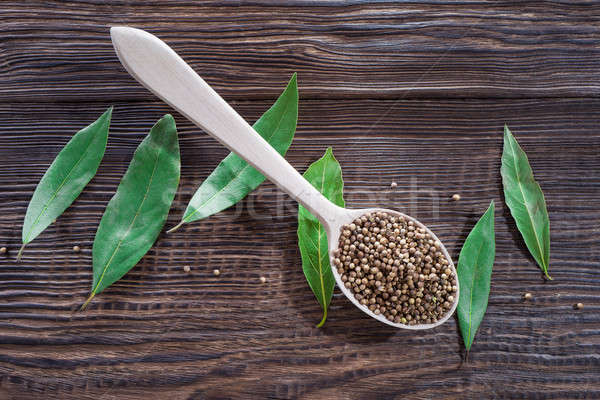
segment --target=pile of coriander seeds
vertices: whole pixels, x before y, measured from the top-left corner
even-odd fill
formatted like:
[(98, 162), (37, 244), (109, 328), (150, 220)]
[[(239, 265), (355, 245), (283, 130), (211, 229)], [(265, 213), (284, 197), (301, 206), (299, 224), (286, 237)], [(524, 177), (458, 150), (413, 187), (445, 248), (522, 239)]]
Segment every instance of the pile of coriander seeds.
[(457, 279), (447, 259), (441, 251), (441, 244), (432, 237), (426, 230), (408, 218), (382, 212), (372, 212), (355, 219), (351, 224), (343, 226), (338, 248), (334, 252), (334, 264), (346, 288), (352, 292), (359, 303), (369, 308), (374, 314), (383, 316), (394, 323), (409, 325), (431, 324), (442, 318), (451, 310), (456, 298), (457, 289)]

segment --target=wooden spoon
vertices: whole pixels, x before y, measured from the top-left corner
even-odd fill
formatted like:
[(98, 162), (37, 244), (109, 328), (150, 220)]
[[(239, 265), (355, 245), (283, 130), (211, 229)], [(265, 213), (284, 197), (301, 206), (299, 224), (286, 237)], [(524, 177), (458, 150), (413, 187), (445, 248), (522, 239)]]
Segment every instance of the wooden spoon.
[[(121, 62), (130, 74), (152, 92), (254, 167), (281, 189), (301, 204), (320, 220), (327, 233), (330, 258), (333, 262), (333, 252), (337, 249), (342, 226), (367, 213), (381, 211), (411, 220), (418, 226), (424, 228), (436, 241), (440, 241), (429, 229), (415, 219), (396, 211), (376, 208), (366, 209), (345, 209), (334, 204), (327, 199), (308, 182), (274, 149), (182, 59), (165, 43), (150, 33), (130, 27), (112, 27), (111, 37), (117, 54)], [(454, 302), (449, 312), (442, 318), (431, 324), (409, 325), (395, 323), (380, 315), (376, 315), (356, 300), (352, 292), (345, 287), (335, 267), (331, 270), (340, 289), (353, 304), (371, 317), (391, 326), (407, 329), (429, 329), (444, 323), (456, 309), (459, 293), (456, 291)], [(441, 249), (455, 277), (456, 270), (446, 249), (442, 244)]]

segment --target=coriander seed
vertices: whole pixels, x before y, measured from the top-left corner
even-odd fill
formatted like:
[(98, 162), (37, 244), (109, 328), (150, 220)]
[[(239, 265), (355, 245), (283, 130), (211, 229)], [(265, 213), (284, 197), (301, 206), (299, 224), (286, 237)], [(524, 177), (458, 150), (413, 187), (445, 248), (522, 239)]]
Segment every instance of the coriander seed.
[(425, 227), (409, 218), (384, 212), (370, 212), (342, 227), (338, 248), (334, 252), (334, 263), (344, 285), (353, 294), (357, 301), (376, 315), (380, 315), (395, 323), (408, 325), (427, 324), (434, 323), (444, 317), (454, 306), (458, 289), (458, 280), (449, 260), (440, 251), (442, 246), (428, 231)]
[(76, 246), (73, 246), (72, 250), (77, 253), (81, 251), (79, 250), (81, 250), (79, 246), (75, 245)]
[(189, 265), (185, 265), (183, 268), (184, 272), (189, 273), (191, 271), (191, 267)]
[(461, 198), (462, 197), (458, 194), (453, 194), (452, 197), (451, 197), (453, 201), (459, 201)]
[(264, 284), (264, 282), (265, 284), (267, 280), (266, 277), (262, 276), (260, 278), (260, 282)]
[(215, 276), (219, 276), (220, 275), (220, 271), (219, 269), (215, 269), (214, 268), (213, 273)]
[(396, 188), (397, 187), (397, 183), (395, 182), (391, 182), (391, 188)]
[(525, 301), (526, 300), (531, 300), (533, 298), (532, 294), (528, 292), (529, 293), (525, 293), (523, 297)]
[(580, 310), (584, 308), (584, 307), (583, 303), (576, 303), (574, 306), (574, 308)]
[(4, 254), (7, 253), (7, 248), (5, 247), (1, 247), (0, 250), (0, 254)]

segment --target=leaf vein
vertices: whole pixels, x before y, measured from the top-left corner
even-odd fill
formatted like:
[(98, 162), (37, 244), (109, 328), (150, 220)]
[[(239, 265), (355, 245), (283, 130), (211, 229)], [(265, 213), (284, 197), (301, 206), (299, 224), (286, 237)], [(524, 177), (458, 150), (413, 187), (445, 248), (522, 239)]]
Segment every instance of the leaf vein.
[[(227, 187), (233, 183), (238, 181), (243, 172), (248, 168), (253, 168), (244, 160), (246, 164), (225, 186), (216, 192), (209, 198), (197, 207), (194, 207), (194, 212), (186, 217), (185, 216), (184, 221), (189, 222), (193, 216), (200, 212), (201, 208), (202, 208), (211, 201), (217, 196), (221, 193), (225, 191)], [(279, 120), (276, 127), (266, 141), (271, 141), (280, 127), (289, 107), (290, 103), (288, 102), (285, 108), (283, 113), (281, 113)]]
[(72, 166), (67, 175), (60, 184), (58, 188), (54, 192), (49, 200), (45, 204), (42, 210), (33, 223), (26, 236), (25, 242), (27, 242), (31, 233), (41, 217), (47, 210), (50, 204), (58, 195), (60, 191), (66, 183), (72, 173), (77, 167), (79, 164), (85, 157), (94, 140), (92, 135), (92, 138), (86, 147), (85, 151), (83, 152), (81, 156), (73, 166)]
[(520, 192), (523, 199), (523, 204), (527, 212), (531, 226), (534, 232), (534, 235), (540, 256), (542, 261), (542, 265), (545, 273), (547, 271), (547, 266), (545, 262), (543, 253), (536, 228), (532, 217), (529, 209), (527, 206), (527, 200), (523, 191), (521, 180), (519, 178), (519, 169), (517, 165), (516, 158), (516, 151), (513, 145), (513, 138), (509, 138), (509, 143), (511, 147), (511, 151), (513, 152), (513, 161), (517, 183)]
[(110, 258), (104, 268), (101, 276), (98, 282), (92, 291), (92, 295), (95, 294), (105, 275), (105, 274), (122, 244), (124, 239), (125, 239), (131, 230), (148, 196), (149, 191), (157, 168), (160, 155), (160, 149), (157, 153), (152, 173), (149, 180), (144, 196), (140, 204), (137, 209), (133, 219), (124, 235), (122, 236), (117, 245)]

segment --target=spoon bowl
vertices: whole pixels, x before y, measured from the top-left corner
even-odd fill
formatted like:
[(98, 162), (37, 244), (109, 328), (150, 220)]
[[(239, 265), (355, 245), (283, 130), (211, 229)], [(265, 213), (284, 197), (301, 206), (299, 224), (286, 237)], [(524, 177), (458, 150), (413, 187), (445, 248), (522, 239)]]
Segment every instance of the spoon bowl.
[(414, 218), (400, 212), (394, 210), (377, 208), (361, 209), (346, 209), (339, 207), (339, 212), (329, 219), (324, 224), (328, 239), (328, 245), (331, 269), (337, 285), (345, 296), (359, 309), (371, 317), (388, 325), (398, 328), (413, 330), (418, 330), (435, 328), (447, 321), (456, 309), (458, 302), (460, 288), (457, 280), (457, 290), (454, 296), (454, 300), (450, 309), (443, 317), (432, 323), (428, 324), (418, 324), (412, 325), (396, 323), (388, 319), (381, 314), (377, 315), (364, 305), (360, 304), (350, 289), (346, 288), (337, 269), (334, 266), (334, 252), (339, 246), (339, 241), (342, 231), (343, 226), (351, 223), (365, 214), (377, 212), (384, 212), (390, 215), (404, 218), (409, 221), (413, 221), (416, 226), (423, 228), (435, 241), (441, 243), (440, 250), (444, 256), (448, 261), (448, 266), (456, 277), (457, 272), (450, 256), (447, 250), (443, 244), (433, 232), (426, 226)]
[[(415, 219), (396, 211), (376, 208), (358, 210), (344, 209), (332, 203), (307, 181), (274, 149), (182, 59), (165, 43), (153, 35), (142, 30), (126, 27), (112, 27), (111, 36), (115, 50), (121, 62), (130, 74), (152, 92), (254, 167), (318, 218), (325, 228), (328, 236), (329, 255), (333, 266), (333, 253), (337, 249), (342, 227), (365, 214), (374, 211), (384, 211), (390, 214), (403, 217), (422, 228), (438, 242), (438, 238), (425, 226)], [(338, 285), (346, 297), (356, 306), (371, 317), (388, 325), (405, 329), (427, 329), (435, 327), (445, 322), (456, 309), (458, 298), (458, 290), (451, 308), (441, 319), (430, 324), (408, 325), (395, 323), (387, 319), (382, 315), (377, 315), (358, 302), (354, 296), (345, 286), (336, 268), (331, 269)], [(456, 271), (446, 248), (442, 244), (440, 248), (455, 276)]]

